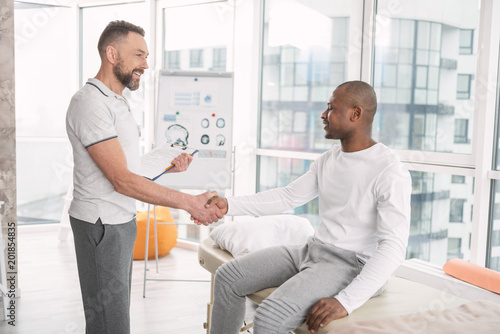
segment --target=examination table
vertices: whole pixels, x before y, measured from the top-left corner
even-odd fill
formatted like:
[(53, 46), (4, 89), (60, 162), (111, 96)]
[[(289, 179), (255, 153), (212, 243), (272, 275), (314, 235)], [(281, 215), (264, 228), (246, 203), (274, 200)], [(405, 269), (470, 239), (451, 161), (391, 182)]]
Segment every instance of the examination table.
[[(457, 325), (472, 324), (478, 329), (475, 333), (500, 333), (500, 295), (495, 294), (460, 281), (446, 275), (437, 267), (420, 260), (408, 260), (399, 268), (388, 282), (384, 293), (369, 300), (347, 317), (333, 321), (324, 328), (318, 330), (318, 334), (337, 333), (343, 329), (347, 333), (441, 333), (437, 329), (442, 327), (449, 328), (446, 321), (455, 324), (464, 319), (462, 313), (471, 314), (470, 309), (462, 309), (467, 306), (479, 311), (466, 323)], [(215, 246), (212, 239), (208, 238), (200, 244), (198, 252), (200, 265), (212, 274), (210, 300), (207, 306), (207, 320), (204, 326), (209, 334), (213, 299), (213, 281), (215, 272), (219, 266), (234, 258), (230, 253)], [(275, 288), (269, 288), (247, 296), (253, 303), (260, 304)], [(308, 334), (307, 327), (305, 323), (294, 331), (295, 334)], [(389, 324), (391, 329), (379, 329)], [(453, 333), (453, 330), (445, 333)], [(493, 332), (488, 330), (494, 328)]]

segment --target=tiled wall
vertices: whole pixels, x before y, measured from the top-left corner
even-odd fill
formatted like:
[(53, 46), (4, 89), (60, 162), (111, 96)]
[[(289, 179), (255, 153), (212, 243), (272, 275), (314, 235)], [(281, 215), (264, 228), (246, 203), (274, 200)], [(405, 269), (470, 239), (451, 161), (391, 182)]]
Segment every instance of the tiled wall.
[[(5, 202), (0, 211), (2, 217), (1, 224), (4, 241), (7, 237), (7, 225), (17, 225), (16, 202), (16, 159), (15, 126), (15, 92), (14, 59), (14, 4), (13, 0), (0, 0), (0, 201)], [(8, 270), (17, 272), (17, 268), (15, 267)], [(12, 236), (18, 233), (10, 231)], [(10, 249), (17, 250), (17, 246)], [(17, 245), (17, 239), (14, 243)]]

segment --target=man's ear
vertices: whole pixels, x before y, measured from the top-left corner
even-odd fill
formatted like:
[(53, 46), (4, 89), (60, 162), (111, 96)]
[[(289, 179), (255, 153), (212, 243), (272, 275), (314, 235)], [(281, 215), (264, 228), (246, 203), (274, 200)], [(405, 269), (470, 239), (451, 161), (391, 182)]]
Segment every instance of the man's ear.
[(111, 45), (106, 47), (106, 58), (108, 61), (109, 62), (114, 65), (116, 62), (118, 58), (118, 53), (116, 49), (112, 46)]
[(352, 108), (353, 110), (351, 114), (351, 121), (353, 121), (355, 122), (360, 120), (364, 111), (363, 111), (362, 107), (358, 106)]

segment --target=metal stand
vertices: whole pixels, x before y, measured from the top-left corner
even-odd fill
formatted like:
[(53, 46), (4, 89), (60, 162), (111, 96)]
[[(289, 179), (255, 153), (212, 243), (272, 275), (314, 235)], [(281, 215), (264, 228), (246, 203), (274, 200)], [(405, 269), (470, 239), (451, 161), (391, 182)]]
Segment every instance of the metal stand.
[[(186, 282), (210, 282), (210, 280), (199, 280), (177, 279), (161, 279), (147, 278), (147, 273), (149, 241), (149, 227), (150, 225), (149, 220), (150, 204), (148, 204), (147, 209), (147, 224), (146, 231), (145, 254), (144, 276), (143, 287), (143, 298), (147, 297), (146, 296), (146, 281), (163, 281)], [(157, 222), (156, 217), (156, 206), (153, 206), (154, 224), (155, 246), (156, 273), (159, 273), (158, 266), (158, 251), (157, 228), (157, 224), (166, 225), (181, 225), (176, 223)]]

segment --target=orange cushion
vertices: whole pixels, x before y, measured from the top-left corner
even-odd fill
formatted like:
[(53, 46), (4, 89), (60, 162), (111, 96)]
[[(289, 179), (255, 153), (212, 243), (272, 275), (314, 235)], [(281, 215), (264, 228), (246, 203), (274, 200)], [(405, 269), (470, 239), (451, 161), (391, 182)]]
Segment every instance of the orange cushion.
[(474, 264), (468, 262), (461, 259), (451, 259), (443, 267), (444, 272), (451, 276), (452, 276), (466, 282), (490, 291), (500, 294), (500, 272)]
[[(167, 225), (157, 224), (158, 250), (158, 256), (160, 257), (164, 256), (170, 252), (177, 242), (177, 225)], [(147, 227), (146, 223), (147, 217), (147, 213), (145, 212), (138, 211), (137, 218), (137, 235), (133, 253), (133, 260), (141, 260), (145, 258), (146, 231)], [(154, 218), (154, 212), (152, 209), (149, 214), (149, 234), (148, 259), (155, 258)], [(173, 224), (174, 220), (171, 214), (169, 208), (158, 206), (156, 208), (156, 216), (157, 222), (169, 222)]]

